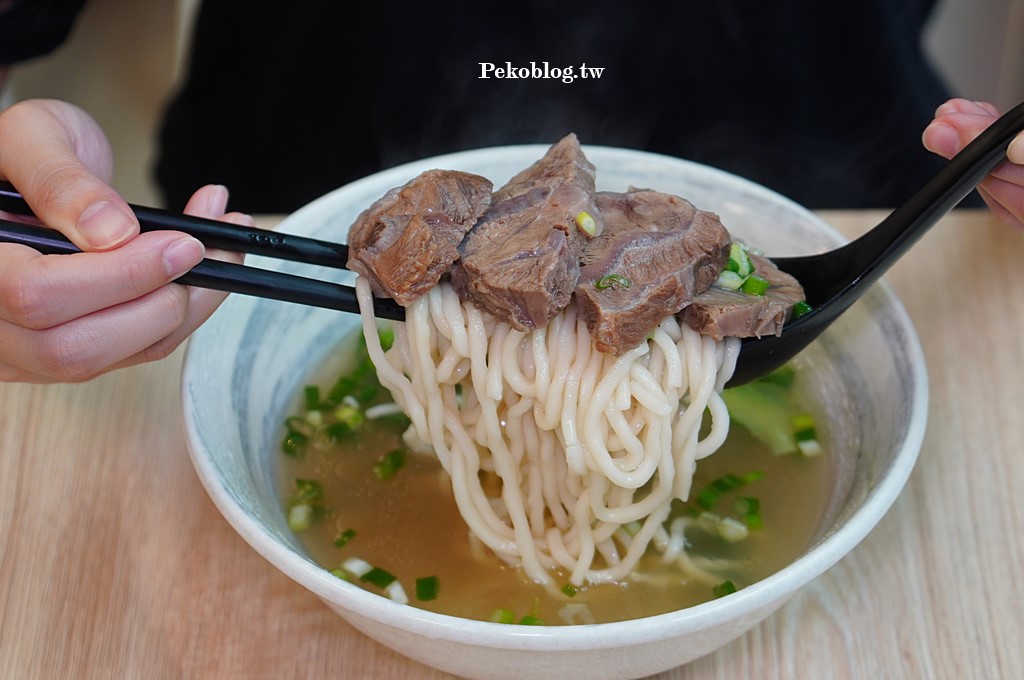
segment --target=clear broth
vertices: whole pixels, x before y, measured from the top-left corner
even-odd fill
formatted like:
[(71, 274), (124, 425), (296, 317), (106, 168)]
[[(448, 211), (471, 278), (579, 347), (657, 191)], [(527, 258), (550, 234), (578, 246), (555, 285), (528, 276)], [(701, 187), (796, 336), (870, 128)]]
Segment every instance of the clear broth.
[[(565, 604), (584, 604), (595, 622), (607, 622), (651, 616), (699, 604), (715, 598), (711, 585), (663, 564), (658, 553), (647, 556), (627, 582), (584, 586), (572, 597), (529, 582), (518, 568), (507, 565), (473, 540), (456, 507), (447, 476), (434, 456), (407, 452), (403, 466), (391, 479), (379, 480), (373, 469), (385, 452), (401, 447), (400, 428), (374, 427), (368, 419), (357, 434), (330, 448), (311, 447), (299, 458), (282, 457), (278, 481), (284, 505), (295, 491), (295, 479), (315, 479), (323, 486), (326, 516), (296, 536), (312, 558), (326, 569), (337, 569), (348, 557), (358, 557), (397, 576), (412, 606), (440, 613), (487, 621), (499, 610), (511, 610), (516, 621), (531, 615), (549, 626), (570, 623), (560, 615)], [(697, 464), (691, 496), (722, 475), (761, 471), (763, 477), (721, 497), (714, 512), (727, 516), (737, 495), (759, 498), (763, 527), (736, 544), (698, 530), (687, 531), (690, 555), (722, 560), (714, 575), (741, 588), (771, 575), (798, 557), (818, 535), (835, 483), (835, 469), (825, 436), (823, 455), (808, 459), (798, 454), (775, 455), (735, 423), (722, 449)], [(436, 576), (439, 586), (436, 599), (418, 601), (415, 594), (415, 579)], [(324, 391), (339, 373), (337, 362), (316, 373)], [(342, 548), (334, 546), (335, 538), (348, 529), (357, 534)], [(695, 505), (676, 502), (675, 514)], [(383, 592), (373, 586), (363, 584), (370, 591)], [(800, 389), (792, 391), (799, 402)]]

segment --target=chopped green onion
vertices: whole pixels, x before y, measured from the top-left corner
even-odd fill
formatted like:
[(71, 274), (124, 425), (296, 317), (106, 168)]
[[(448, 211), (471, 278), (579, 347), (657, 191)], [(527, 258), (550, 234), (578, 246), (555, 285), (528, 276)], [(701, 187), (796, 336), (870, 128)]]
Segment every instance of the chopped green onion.
[(525, 615), (519, 620), (518, 625), (544, 625), (543, 619), (533, 615)]
[(767, 280), (754, 275), (750, 275), (745, 279), (740, 287), (741, 292), (749, 295), (758, 296), (764, 296), (769, 288), (769, 284)]
[(404, 465), (405, 453), (404, 449), (393, 449), (385, 454), (373, 467), (374, 474), (382, 481), (389, 479), (395, 475), (400, 468)]
[(612, 273), (614, 274), (608, 274), (602, 277), (595, 282), (595, 287), (599, 290), (603, 290), (614, 287), (616, 285), (624, 289), (628, 289), (632, 287), (632, 282), (624, 276)]
[(578, 593), (578, 589), (574, 585), (570, 584), (566, 584), (561, 588), (562, 593), (569, 597), (574, 597)]
[(746, 278), (735, 272), (728, 270), (723, 270), (713, 285), (719, 288), (722, 288), (730, 290), (738, 290), (743, 284)]
[(285, 419), (285, 425), (288, 429), (290, 433), (295, 433), (301, 435), (307, 439), (312, 437), (315, 432), (314, 428), (304, 417), (296, 416), (291, 416)]
[(730, 473), (724, 475), (714, 480), (701, 490), (696, 497), (697, 504), (706, 510), (711, 510), (715, 504), (722, 495), (759, 479), (763, 476), (762, 472), (756, 471), (740, 476)]
[(752, 497), (738, 497), (734, 502), (734, 508), (739, 514), (743, 515), (760, 512), (760, 503), (758, 498)]
[(817, 436), (815, 422), (813, 416), (806, 414), (801, 414), (792, 417), (791, 422), (798, 450), (806, 457), (813, 457), (821, 453), (822, 449)]
[(730, 543), (734, 543), (746, 539), (749, 533), (748, 527), (744, 524), (733, 518), (729, 517), (724, 518), (709, 511), (705, 511), (700, 513), (697, 517), (698, 526), (708, 533), (715, 535)]
[(813, 307), (805, 301), (800, 301), (794, 304), (792, 315), (792, 319), (798, 319), (812, 311)]
[(301, 503), (290, 506), (287, 521), (290, 529), (295, 532), (304, 531), (310, 527), (314, 518), (313, 506), (307, 503)]
[(328, 572), (340, 579), (347, 581), (351, 581), (351, 577), (347, 571), (340, 567), (332, 569)]
[(761, 514), (749, 514), (744, 516), (744, 522), (748, 530), (755, 531), (759, 531), (763, 529), (763, 520)]
[(304, 398), (306, 411), (319, 409), (320, 401), (320, 396), (319, 387), (316, 385), (307, 385), (304, 389)]
[(744, 484), (748, 484), (758, 480), (764, 477), (765, 475), (764, 471), (756, 470), (745, 474), (741, 478)]
[(738, 497), (734, 503), (734, 509), (743, 519), (748, 529), (753, 530), (759, 530), (763, 528), (763, 524), (760, 512), (760, 504), (759, 499), (752, 497)]
[(730, 246), (730, 250), (728, 259), (725, 270), (736, 273), (741, 277), (748, 277), (754, 270), (754, 266), (750, 259), (746, 249), (741, 243), (733, 242)]
[(820, 444), (817, 440), (806, 440), (802, 441), (798, 441), (797, 446), (801, 454), (805, 457), (814, 457), (821, 454), (823, 450)]
[(323, 488), (319, 481), (297, 478), (294, 481), (296, 489), (290, 500), (292, 504), (322, 500), (324, 496)]
[(324, 416), (322, 411), (313, 409), (315, 410), (307, 411), (305, 420), (308, 425), (314, 429), (314, 437), (315, 439), (316, 432), (323, 424)]
[(415, 583), (416, 595), (416, 599), (420, 601), (427, 601), (437, 599), (439, 588), (438, 576), (430, 576), (416, 579)]
[(344, 423), (335, 422), (320, 429), (317, 434), (317, 441), (323, 440), (328, 446), (337, 442), (352, 434), (352, 429)]
[(339, 535), (331, 542), (336, 548), (341, 548), (347, 545), (356, 535), (356, 530), (349, 528), (337, 534)]
[(346, 571), (358, 577), (361, 577), (365, 575), (374, 568), (366, 561), (356, 557), (352, 557), (347, 559), (346, 559), (342, 566)]
[(581, 211), (576, 216), (575, 221), (580, 230), (592, 237), (596, 235), (597, 226), (596, 221), (592, 215), (585, 211)]
[(288, 524), (290, 529), (295, 532), (302, 531), (309, 528), (313, 522), (323, 518), (326, 514), (325, 508), (317, 502), (324, 498), (323, 487), (318, 481), (296, 478), (295, 482), (296, 490), (288, 500)]
[(300, 433), (290, 430), (283, 439), (281, 445), (282, 452), (289, 457), (296, 458), (302, 457), (306, 452), (308, 441), (308, 437)]
[(369, 571), (359, 576), (361, 581), (370, 583), (380, 588), (385, 588), (395, 581), (396, 577), (388, 571), (378, 567), (372, 567)]
[(709, 509), (713, 507), (720, 495), (718, 491), (712, 488), (708, 487), (699, 492), (697, 498), (697, 503), (702, 507)]
[(515, 616), (513, 611), (509, 609), (500, 608), (494, 610), (491, 615), (490, 621), (495, 623), (510, 624), (514, 623), (515, 619)]
[(342, 404), (346, 397), (353, 396), (358, 404), (370, 403), (376, 396), (380, 389), (374, 366), (364, 348), (364, 355), (361, 360), (349, 374), (340, 377), (330, 389), (327, 402), (335, 405)]
[(719, 598), (729, 594), (735, 593), (737, 589), (734, 583), (730, 580), (725, 581), (712, 587), (712, 592), (715, 598)]
[(800, 414), (792, 417), (791, 422), (796, 440), (801, 441), (813, 440), (817, 439), (814, 417), (808, 414)]
[(364, 416), (362, 412), (358, 407), (347, 403), (344, 403), (336, 409), (333, 414), (339, 425), (343, 425), (350, 430), (354, 430), (361, 426), (364, 421)]
[(727, 473), (712, 482), (712, 485), (718, 490), (723, 493), (739, 487), (743, 485), (742, 479), (736, 475), (731, 473)]
[(388, 584), (384, 589), (388, 597), (393, 601), (399, 604), (408, 604), (409, 600), (404, 588), (399, 581), (395, 580)]
[(735, 543), (748, 537), (748, 527), (744, 524), (731, 517), (727, 517), (720, 520), (717, 525), (717, 530), (720, 536), (729, 543)]

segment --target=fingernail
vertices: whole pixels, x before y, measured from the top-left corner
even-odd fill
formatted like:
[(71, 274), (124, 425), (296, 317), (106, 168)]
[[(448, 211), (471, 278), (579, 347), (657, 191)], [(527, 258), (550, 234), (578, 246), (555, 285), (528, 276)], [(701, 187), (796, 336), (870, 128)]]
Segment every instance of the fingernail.
[(117, 245), (134, 234), (136, 227), (134, 219), (111, 201), (100, 201), (91, 205), (84, 210), (78, 219), (77, 226), (79, 232), (89, 245), (98, 250), (108, 249)]
[(1007, 156), (1012, 163), (1024, 165), (1024, 135), (1018, 134), (1010, 143), (1007, 152)]
[(184, 237), (169, 244), (163, 252), (163, 261), (167, 275), (172, 278), (176, 278), (191, 269), (201, 261), (205, 254), (205, 248), (201, 242), (192, 237)]

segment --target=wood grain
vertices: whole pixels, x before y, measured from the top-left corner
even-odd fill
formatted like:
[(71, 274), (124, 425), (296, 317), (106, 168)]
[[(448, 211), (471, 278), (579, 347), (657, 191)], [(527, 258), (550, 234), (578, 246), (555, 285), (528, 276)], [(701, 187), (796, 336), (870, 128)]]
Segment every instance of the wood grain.
[[(178, 389), (181, 351), (161, 362), (116, 372), (81, 385), (0, 385), (0, 678), (448, 678), (406, 659), (363, 637), (252, 551), (221, 518), (193, 472), (183, 440)], [(1021, 366), (1024, 331), (1024, 233), (1012, 230), (981, 211), (960, 211), (943, 220), (887, 277), (908, 309), (922, 339), (930, 378), (929, 423), (918, 466), (894, 508), (860, 546), (753, 631), (715, 653), (659, 677), (663, 680), (738, 678), (1024, 678), (1020, 644), (1024, 637), (1024, 506), (1018, 489), (1024, 488), (1024, 370)], [(849, 236), (873, 225), (881, 212), (822, 214)]]

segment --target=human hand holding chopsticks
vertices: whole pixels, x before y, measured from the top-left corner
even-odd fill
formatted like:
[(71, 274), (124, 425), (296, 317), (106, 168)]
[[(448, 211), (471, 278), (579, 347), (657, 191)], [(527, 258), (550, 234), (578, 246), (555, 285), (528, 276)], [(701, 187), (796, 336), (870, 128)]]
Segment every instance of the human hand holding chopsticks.
[[(922, 137), (924, 147), (945, 158), (950, 158), (956, 154), (999, 117), (999, 110), (992, 104), (957, 98), (949, 100), (938, 107), (933, 121), (925, 130)], [(1009, 162), (1000, 165), (979, 185), (978, 190), (986, 203), (999, 218), (1015, 227), (1024, 229), (1024, 135), (1018, 135), (1006, 151)]]
[[(169, 283), (205, 257), (239, 260), (240, 256), (209, 252), (193, 237), (170, 231), (139, 233), (139, 225), (127, 204), (107, 183), (113, 164), (107, 139), (96, 123), (80, 109), (62, 102), (37, 100), (20, 103), (0, 113), (0, 177), (14, 183), (43, 223), (62, 232), (85, 252), (70, 256), (46, 256), (24, 246), (0, 243), (0, 380), (44, 382), (86, 380), (111, 369), (165, 357), (208, 317), (225, 297), (223, 293)], [(228, 193), (223, 187), (205, 186), (194, 194), (184, 212), (250, 226), (252, 219), (238, 213), (225, 214)]]

